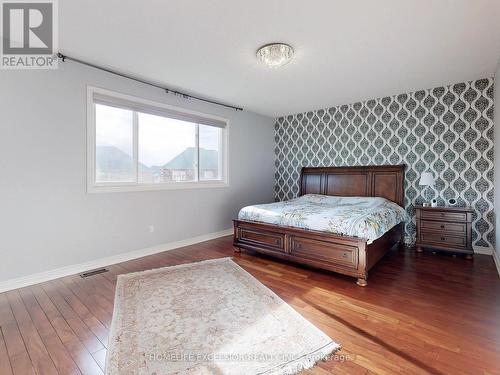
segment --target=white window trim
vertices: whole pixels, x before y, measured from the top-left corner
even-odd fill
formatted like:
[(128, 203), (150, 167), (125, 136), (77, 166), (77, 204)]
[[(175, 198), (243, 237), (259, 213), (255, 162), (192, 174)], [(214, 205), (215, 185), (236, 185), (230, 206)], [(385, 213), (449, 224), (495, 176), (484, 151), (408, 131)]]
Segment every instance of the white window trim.
[[(196, 189), (219, 188), (229, 187), (229, 157), (228, 153), (229, 127), (229, 120), (218, 116), (213, 115), (190, 110), (129, 95), (105, 89), (92, 86), (87, 86), (87, 193), (100, 193), (123, 192), (146, 191), (171, 190)], [(108, 96), (109, 97), (134, 102), (138, 104), (143, 104), (148, 106), (206, 118), (227, 123), (222, 133), (222, 152), (220, 153), (222, 160), (222, 180), (213, 181), (177, 182), (157, 184), (141, 184), (137, 182), (126, 182), (96, 183), (95, 178), (96, 172), (95, 168), (96, 152), (96, 132), (95, 109), (93, 97), (96, 93)]]

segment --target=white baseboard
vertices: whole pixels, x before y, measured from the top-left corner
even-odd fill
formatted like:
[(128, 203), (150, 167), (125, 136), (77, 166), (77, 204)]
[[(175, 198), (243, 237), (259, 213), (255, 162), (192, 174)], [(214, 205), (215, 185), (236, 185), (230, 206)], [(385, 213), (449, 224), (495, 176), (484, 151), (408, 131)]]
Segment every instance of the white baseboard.
[(474, 253), (477, 254), (487, 255), (492, 256), (496, 266), (498, 274), (500, 278), (500, 258), (498, 254), (493, 247), (475, 247), (474, 245)]
[(498, 253), (496, 252), (493, 253), (493, 257), (497, 270), (497, 272), (500, 278), (500, 257)]
[(99, 259), (83, 263), (78, 264), (55, 269), (35, 274), (0, 282), (0, 293), (3, 292), (20, 288), (79, 273), (86, 271), (111, 265), (170, 250), (230, 235), (233, 233), (233, 229), (226, 229), (226, 230), (199, 236), (188, 239), (159, 245)]
[(473, 246), (474, 253), (477, 254), (488, 255), (492, 256), (495, 252), (494, 248), (490, 247), (487, 247)]

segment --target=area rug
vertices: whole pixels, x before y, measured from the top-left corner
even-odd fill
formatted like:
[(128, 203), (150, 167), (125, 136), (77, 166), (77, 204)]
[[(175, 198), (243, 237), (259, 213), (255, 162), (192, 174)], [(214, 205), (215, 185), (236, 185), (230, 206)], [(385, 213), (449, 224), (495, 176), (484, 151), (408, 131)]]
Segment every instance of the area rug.
[(156, 375), (187, 374), (270, 375), (293, 374), (314, 366), (317, 362), (327, 358), (339, 348), (338, 344), (304, 318), (269, 289), (235, 263), (228, 257), (118, 276), (114, 313), (110, 335), (106, 368), (106, 375)]

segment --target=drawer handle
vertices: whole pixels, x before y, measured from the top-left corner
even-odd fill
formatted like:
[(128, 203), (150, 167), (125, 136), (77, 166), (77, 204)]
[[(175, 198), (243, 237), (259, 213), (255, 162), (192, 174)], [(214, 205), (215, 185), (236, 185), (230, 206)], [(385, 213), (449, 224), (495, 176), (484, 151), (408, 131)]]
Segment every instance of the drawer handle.
[(344, 258), (346, 258), (348, 254), (347, 253), (343, 253), (342, 256)]
[(275, 242), (275, 244), (280, 244), (280, 240), (278, 239), (276, 239)]
[(445, 239), (445, 237), (441, 237), (441, 241), (444, 241)]
[(301, 244), (297, 244), (296, 247), (297, 249), (301, 249), (302, 248)]
[(441, 216), (445, 216), (445, 213), (441, 213)]
[(440, 226), (443, 230), (445, 226), (443, 225)]

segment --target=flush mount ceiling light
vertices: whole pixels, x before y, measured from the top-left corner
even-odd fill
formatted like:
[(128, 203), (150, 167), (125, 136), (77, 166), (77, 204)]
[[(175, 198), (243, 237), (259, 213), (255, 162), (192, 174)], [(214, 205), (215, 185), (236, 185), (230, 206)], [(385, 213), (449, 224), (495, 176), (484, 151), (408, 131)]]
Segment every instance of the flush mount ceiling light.
[(282, 43), (273, 43), (262, 46), (258, 49), (256, 54), (258, 59), (265, 64), (270, 67), (275, 68), (282, 66), (288, 63), (292, 58), (294, 53), (294, 49), (290, 45)]

